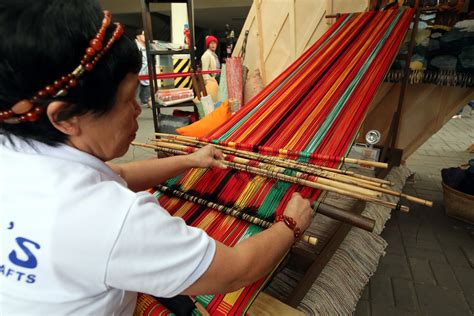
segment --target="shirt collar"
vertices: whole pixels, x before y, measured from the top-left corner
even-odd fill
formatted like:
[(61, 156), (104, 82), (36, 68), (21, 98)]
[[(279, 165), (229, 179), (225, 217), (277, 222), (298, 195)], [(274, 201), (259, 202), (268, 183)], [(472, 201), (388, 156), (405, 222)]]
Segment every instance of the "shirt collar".
[(65, 144), (61, 144), (56, 147), (52, 146), (33, 140), (27, 142), (21, 138), (11, 135), (11, 143), (6, 136), (0, 134), (0, 146), (5, 149), (8, 150), (29, 155), (39, 155), (79, 163), (90, 167), (104, 174), (112, 180), (118, 182), (123, 185), (127, 186), (125, 181), (121, 177), (114, 173), (112, 169), (100, 159), (88, 153), (84, 152)]

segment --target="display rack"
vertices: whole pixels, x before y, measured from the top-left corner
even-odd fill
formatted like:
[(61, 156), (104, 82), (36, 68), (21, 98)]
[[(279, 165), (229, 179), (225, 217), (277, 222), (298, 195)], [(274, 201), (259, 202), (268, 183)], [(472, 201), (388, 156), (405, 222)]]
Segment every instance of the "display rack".
[[(191, 72), (196, 69), (195, 49), (194, 14), (194, 9), (193, 0), (175, 0), (171, 1), (155, 0), (141, 0), (142, 11), (143, 27), (145, 34), (145, 43), (148, 65), (148, 73), (150, 85), (150, 96), (152, 108), (155, 132), (160, 132), (159, 120), (162, 108), (171, 108), (192, 106), (195, 112), (197, 112), (195, 104), (191, 101), (169, 106), (163, 106), (157, 103), (155, 96), (159, 89), (156, 67), (156, 56), (184, 54), (190, 55)], [(160, 50), (156, 49), (151, 45), (154, 41), (150, 7), (150, 3), (185, 3), (187, 7), (188, 22), (190, 33), (189, 47), (185, 49), (175, 50)]]

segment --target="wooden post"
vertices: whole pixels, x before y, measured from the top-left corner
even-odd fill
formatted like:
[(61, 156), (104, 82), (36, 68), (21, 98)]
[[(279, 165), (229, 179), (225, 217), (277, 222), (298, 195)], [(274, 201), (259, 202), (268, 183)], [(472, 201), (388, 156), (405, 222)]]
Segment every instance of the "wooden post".
[[(333, 0), (326, 0), (326, 16), (330, 16), (333, 15)], [(334, 22), (334, 18), (327, 18), (326, 20), (326, 24), (328, 25), (332, 25)]]
[(295, 0), (288, 0), (289, 2), (289, 21), (290, 37), (290, 41), (291, 51), (292, 61), (296, 60), (297, 55), (296, 40), (296, 27), (295, 4)]
[(394, 127), (391, 144), (391, 148), (396, 148), (399, 130), (399, 127), (402, 116), (403, 105), (405, 96), (406, 89), (408, 82), (410, 70), (410, 63), (413, 51), (415, 45), (416, 35), (420, 18), (420, 5), (419, 0), (416, 0), (415, 3), (416, 9), (415, 14), (415, 18), (409, 44), (408, 51), (406, 58), (406, 64), (404, 70), (404, 76), (400, 88), (400, 92), (399, 99), (396, 112), (394, 113), (393, 120)]
[(260, 71), (264, 83), (267, 83), (266, 76), (265, 64), (263, 38), (263, 29), (261, 11), (261, 6), (262, 0), (256, 0), (256, 10), (257, 32), (257, 40), (259, 48), (259, 61)]

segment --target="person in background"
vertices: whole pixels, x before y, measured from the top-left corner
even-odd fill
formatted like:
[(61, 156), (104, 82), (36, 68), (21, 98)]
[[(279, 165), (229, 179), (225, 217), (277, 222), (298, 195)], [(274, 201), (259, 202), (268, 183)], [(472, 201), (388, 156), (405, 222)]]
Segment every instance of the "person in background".
[[(201, 58), (202, 69), (203, 71), (210, 70), (215, 70), (220, 69), (220, 64), (219, 59), (216, 53), (218, 42), (217, 38), (211, 35), (205, 37), (205, 47), (208, 49), (204, 53)], [(215, 74), (203, 74), (203, 78), (206, 82), (212, 77), (219, 81), (219, 75)]]
[[(139, 72), (139, 76), (145, 75), (148, 76), (148, 63), (145, 44), (145, 37), (143, 29), (137, 29), (135, 41), (139, 50), (141, 54), (141, 68)], [(149, 103), (150, 97), (150, 84), (149, 80), (139, 80), (140, 84), (138, 86), (137, 93), (136, 97), (141, 106), (151, 107)]]

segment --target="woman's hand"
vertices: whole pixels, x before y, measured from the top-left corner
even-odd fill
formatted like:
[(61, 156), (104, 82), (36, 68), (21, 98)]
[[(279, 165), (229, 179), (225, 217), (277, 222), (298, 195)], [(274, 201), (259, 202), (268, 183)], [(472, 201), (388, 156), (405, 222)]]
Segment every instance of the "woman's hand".
[(301, 231), (305, 231), (308, 228), (312, 221), (312, 211), (309, 200), (303, 198), (299, 193), (295, 192), (292, 197), (288, 203), (283, 214), (293, 218), (296, 222)]
[(207, 145), (193, 153), (188, 156), (191, 161), (191, 166), (199, 168), (210, 168), (215, 167), (223, 169), (227, 168), (222, 161), (224, 160), (224, 156), (222, 152), (211, 145)]

